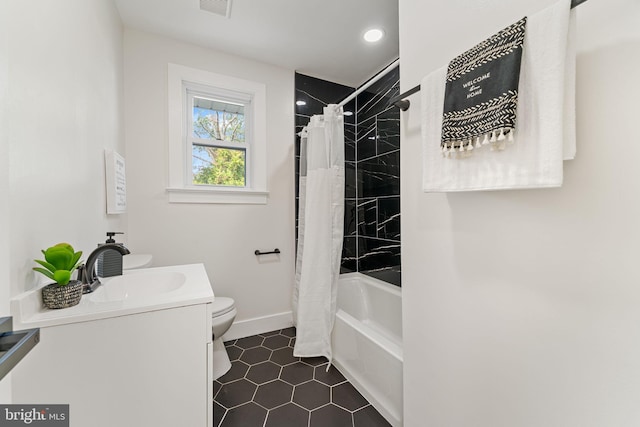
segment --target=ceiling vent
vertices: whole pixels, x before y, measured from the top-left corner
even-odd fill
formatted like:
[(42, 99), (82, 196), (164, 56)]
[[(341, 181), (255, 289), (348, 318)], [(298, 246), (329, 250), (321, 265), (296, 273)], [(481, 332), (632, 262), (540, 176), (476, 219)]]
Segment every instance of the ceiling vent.
[(231, 4), (232, 0), (200, 0), (200, 9), (206, 11), (228, 18), (230, 17), (231, 8)]

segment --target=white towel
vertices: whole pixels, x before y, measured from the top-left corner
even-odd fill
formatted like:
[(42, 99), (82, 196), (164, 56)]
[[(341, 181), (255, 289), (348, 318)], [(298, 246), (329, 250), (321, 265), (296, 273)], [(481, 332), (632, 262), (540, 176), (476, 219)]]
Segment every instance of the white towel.
[(528, 18), (523, 51), (519, 90), (515, 142), (503, 151), (477, 150), (469, 158), (453, 159), (443, 157), (440, 146), (447, 65), (424, 77), (421, 83), (423, 160), (423, 192), (472, 191), (529, 188), (560, 187), (563, 180), (563, 159), (573, 159), (576, 153), (575, 132), (575, 27), (574, 11), (570, 10), (570, 0), (560, 0), (555, 4)]

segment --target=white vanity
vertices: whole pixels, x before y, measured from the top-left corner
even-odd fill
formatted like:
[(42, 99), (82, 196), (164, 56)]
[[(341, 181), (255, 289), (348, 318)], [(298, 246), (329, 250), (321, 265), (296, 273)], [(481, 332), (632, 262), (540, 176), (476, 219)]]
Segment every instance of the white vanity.
[(36, 349), (12, 370), (13, 404), (70, 404), (70, 426), (112, 427), (167, 426), (205, 427), (213, 425), (212, 402), (213, 398), (211, 308), (214, 296), (203, 264), (195, 264), (126, 271), (124, 275), (100, 280), (104, 283), (92, 293), (84, 295), (79, 305), (61, 310), (50, 310), (42, 307), (39, 290), (27, 292), (13, 299), (11, 307), (16, 329), (40, 328), (41, 340)]

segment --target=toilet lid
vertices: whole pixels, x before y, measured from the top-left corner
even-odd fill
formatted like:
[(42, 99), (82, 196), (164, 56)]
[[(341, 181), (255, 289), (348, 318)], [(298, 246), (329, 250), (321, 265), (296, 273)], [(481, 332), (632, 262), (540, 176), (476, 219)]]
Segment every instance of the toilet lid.
[(226, 313), (234, 309), (234, 301), (232, 298), (224, 297), (214, 297), (212, 308), (212, 315), (215, 317)]

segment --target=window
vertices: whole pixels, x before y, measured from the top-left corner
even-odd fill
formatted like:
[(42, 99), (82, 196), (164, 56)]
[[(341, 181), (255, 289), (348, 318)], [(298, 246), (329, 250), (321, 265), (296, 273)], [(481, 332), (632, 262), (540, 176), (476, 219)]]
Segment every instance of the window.
[(191, 147), (191, 184), (196, 185), (207, 185), (237, 187), (247, 187), (247, 163), (251, 158), (250, 116), (246, 115), (250, 110), (250, 98), (244, 99), (239, 93), (237, 97), (222, 97), (220, 93), (202, 92), (194, 89), (192, 85), (186, 84), (186, 92), (188, 109), (186, 126)]
[(266, 203), (266, 124), (265, 84), (220, 75), (169, 63), (169, 201), (177, 203)]

